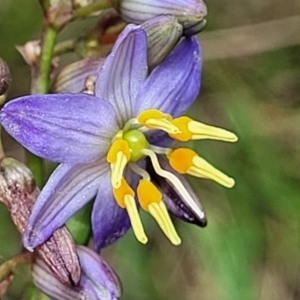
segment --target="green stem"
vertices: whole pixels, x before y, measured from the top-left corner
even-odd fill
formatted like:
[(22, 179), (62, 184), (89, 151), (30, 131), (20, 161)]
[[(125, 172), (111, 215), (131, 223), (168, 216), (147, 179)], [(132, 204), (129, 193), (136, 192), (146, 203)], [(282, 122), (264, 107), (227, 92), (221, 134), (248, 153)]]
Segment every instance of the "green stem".
[[(42, 49), (40, 61), (39, 68), (35, 84), (35, 92), (39, 94), (44, 94), (49, 91), (50, 81), (51, 66), (57, 34), (58, 34), (57, 30), (50, 26), (46, 26), (44, 30), (41, 49)], [(36, 156), (30, 152), (26, 152), (27, 164), (32, 171), (35, 178), (38, 186), (42, 188), (44, 181), (44, 168), (43, 159)]]
[(46, 27), (44, 32), (44, 36), (42, 44), (42, 51), (39, 68), (39, 73), (36, 82), (37, 93), (44, 94), (48, 92), (49, 90), (51, 66), (54, 50), (54, 48), (58, 32), (57, 31), (57, 30), (51, 27)]
[(73, 14), (73, 20), (78, 18), (82, 18), (87, 16), (97, 11), (107, 9), (112, 8), (112, 1), (110, 0), (99, 0), (94, 2), (89, 5), (82, 7), (76, 10)]

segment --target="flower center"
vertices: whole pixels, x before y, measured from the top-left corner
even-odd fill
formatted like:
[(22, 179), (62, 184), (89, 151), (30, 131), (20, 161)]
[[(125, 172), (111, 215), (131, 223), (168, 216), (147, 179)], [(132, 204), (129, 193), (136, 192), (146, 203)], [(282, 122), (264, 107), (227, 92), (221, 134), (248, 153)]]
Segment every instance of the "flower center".
[(149, 149), (150, 146), (145, 136), (141, 131), (135, 129), (127, 131), (123, 134), (123, 138), (128, 144), (130, 151), (130, 161), (132, 162), (136, 162), (140, 159), (145, 156), (142, 151), (144, 149)]
[[(161, 169), (156, 155), (165, 155), (168, 160), (171, 167), (180, 174), (189, 174), (201, 178), (205, 178), (213, 180), (221, 184), (226, 187), (232, 187), (234, 184), (234, 180), (218, 170), (199, 156), (193, 150), (186, 148), (170, 149), (149, 144), (143, 132), (154, 130), (161, 130), (165, 132), (173, 139), (183, 142), (191, 140), (212, 139), (233, 142), (238, 139), (234, 134), (223, 129), (210, 126), (193, 120), (188, 117), (184, 116), (174, 119), (169, 115), (154, 109), (142, 112), (137, 118), (128, 121), (123, 130), (119, 131), (113, 140), (107, 155), (107, 160), (111, 168), (111, 182), (113, 189), (114, 196), (119, 206), (127, 210), (135, 236), (141, 243), (145, 243), (149, 240), (146, 235), (139, 215), (135, 197), (135, 191), (129, 185), (124, 177), (124, 171), (127, 165), (141, 178), (136, 190), (137, 195), (137, 199), (141, 207), (152, 215), (162, 230), (174, 245), (179, 245), (181, 241), (175, 229), (171, 220), (167, 209), (163, 201), (163, 195), (159, 190), (151, 181), (150, 175), (136, 163), (147, 155), (150, 159), (154, 169), (157, 174), (167, 179), (175, 186), (192, 210), (198, 210), (198, 209), (184, 186), (174, 173)], [(199, 216), (204, 212), (198, 212)]]

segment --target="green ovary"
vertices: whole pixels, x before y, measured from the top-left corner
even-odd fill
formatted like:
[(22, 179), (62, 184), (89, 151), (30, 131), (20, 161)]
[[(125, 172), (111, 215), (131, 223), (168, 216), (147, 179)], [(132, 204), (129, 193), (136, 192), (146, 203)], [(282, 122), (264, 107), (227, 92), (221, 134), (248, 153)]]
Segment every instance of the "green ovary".
[(144, 134), (138, 130), (130, 130), (123, 134), (123, 138), (128, 144), (131, 152), (130, 161), (135, 162), (137, 161), (144, 156), (142, 152), (143, 149), (149, 149), (149, 144)]

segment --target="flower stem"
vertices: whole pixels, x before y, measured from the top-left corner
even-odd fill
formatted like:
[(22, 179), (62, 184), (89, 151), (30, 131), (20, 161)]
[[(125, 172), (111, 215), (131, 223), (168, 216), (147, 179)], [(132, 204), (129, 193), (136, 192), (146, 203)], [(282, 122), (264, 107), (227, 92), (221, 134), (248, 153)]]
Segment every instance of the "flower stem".
[(76, 10), (73, 14), (73, 20), (78, 18), (82, 18), (87, 16), (97, 11), (107, 9), (112, 8), (112, 1), (110, 0), (99, 0), (94, 2), (89, 5), (82, 7)]
[(44, 31), (44, 37), (42, 43), (42, 52), (40, 61), (39, 72), (36, 84), (37, 92), (37, 93), (44, 94), (48, 92), (49, 90), (51, 66), (51, 64), (53, 56), (54, 48), (57, 36), (58, 33), (56, 29), (50, 26), (49, 27), (47, 26)]
[[(51, 66), (54, 50), (54, 48), (58, 32), (55, 28), (51, 27), (51, 25), (46, 25), (44, 29), (42, 42), (41, 49), (41, 54), (38, 72), (35, 84), (34, 83), (35, 88), (35, 92), (39, 94), (44, 94), (49, 91)], [(27, 164), (32, 171), (35, 178), (38, 186), (42, 188), (44, 181), (44, 164), (42, 159), (27, 151), (26, 152)]]

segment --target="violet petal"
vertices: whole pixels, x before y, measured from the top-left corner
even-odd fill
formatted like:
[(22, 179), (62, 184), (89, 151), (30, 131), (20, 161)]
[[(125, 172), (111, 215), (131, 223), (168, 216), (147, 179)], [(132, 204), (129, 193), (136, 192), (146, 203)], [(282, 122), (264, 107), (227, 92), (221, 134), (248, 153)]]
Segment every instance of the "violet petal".
[(119, 126), (123, 126), (125, 122), (132, 118), (132, 104), (135, 99), (138, 92), (147, 75), (147, 40), (146, 33), (141, 29), (136, 26), (129, 25), (118, 39), (111, 53), (107, 58), (99, 72), (95, 87), (95, 95), (109, 101), (114, 106), (117, 113), (117, 118)]
[(111, 298), (103, 297), (103, 299), (115, 299), (121, 296), (121, 286), (118, 277), (112, 269), (102, 257), (92, 250), (86, 247), (81, 246), (77, 246), (77, 251), (79, 258), (83, 274), (83, 277), (88, 277), (92, 283), (96, 286), (98, 286), (98, 290), (103, 289), (105, 293), (110, 295)]
[(119, 206), (114, 198), (112, 191), (112, 188), (109, 175), (103, 181), (103, 188), (98, 190), (98, 194), (94, 203), (92, 215), (92, 223), (94, 239), (94, 249), (98, 252), (103, 248), (112, 244), (125, 234), (130, 227), (130, 223), (127, 211)]
[(93, 161), (105, 154), (109, 147), (111, 138), (118, 130), (116, 122), (116, 116), (113, 107), (107, 102), (93, 96), (85, 94), (50, 94), (44, 95), (25, 96), (12, 101), (5, 105), (0, 114), (0, 120), (6, 131), (31, 152), (48, 160), (67, 163), (80, 163)]
[(173, 170), (170, 166), (165, 157), (159, 156), (158, 157), (160, 164), (163, 169), (176, 175), (179, 179), (188, 193), (189, 195), (189, 199), (185, 199), (181, 194), (177, 188), (168, 180), (158, 175), (154, 170), (151, 162), (148, 158), (146, 167), (151, 177), (151, 181), (155, 183), (155, 184), (163, 194), (163, 200), (169, 210), (177, 217), (184, 221), (198, 225), (202, 227), (206, 226), (207, 222), (205, 215), (204, 209), (200, 202), (198, 197), (188, 183), (184, 177)]
[(147, 109), (154, 108), (159, 109), (164, 112), (170, 114), (174, 117), (181, 115), (193, 102), (196, 98), (199, 92), (201, 75), (202, 56), (200, 44), (194, 36), (190, 38), (185, 38), (152, 72), (143, 85), (138, 95), (135, 105), (134, 111), (136, 115)]
[[(114, 243), (126, 233), (131, 226), (127, 211), (119, 206), (113, 196), (111, 184), (109, 175), (103, 181), (102, 183), (103, 188), (100, 188), (97, 196), (95, 201), (92, 216), (92, 223), (93, 229), (95, 250), (99, 251), (103, 248), (108, 246)], [(126, 170), (126, 180), (131, 187), (135, 190), (138, 180), (138, 176), (130, 170)]]
[(103, 176), (107, 175), (109, 171), (109, 167), (105, 159), (88, 164), (61, 164), (53, 173), (39, 196), (30, 216), (26, 230), (23, 237), (24, 246), (29, 249), (34, 248), (45, 241), (55, 230), (61, 226), (73, 215), (95, 196), (102, 180)]

